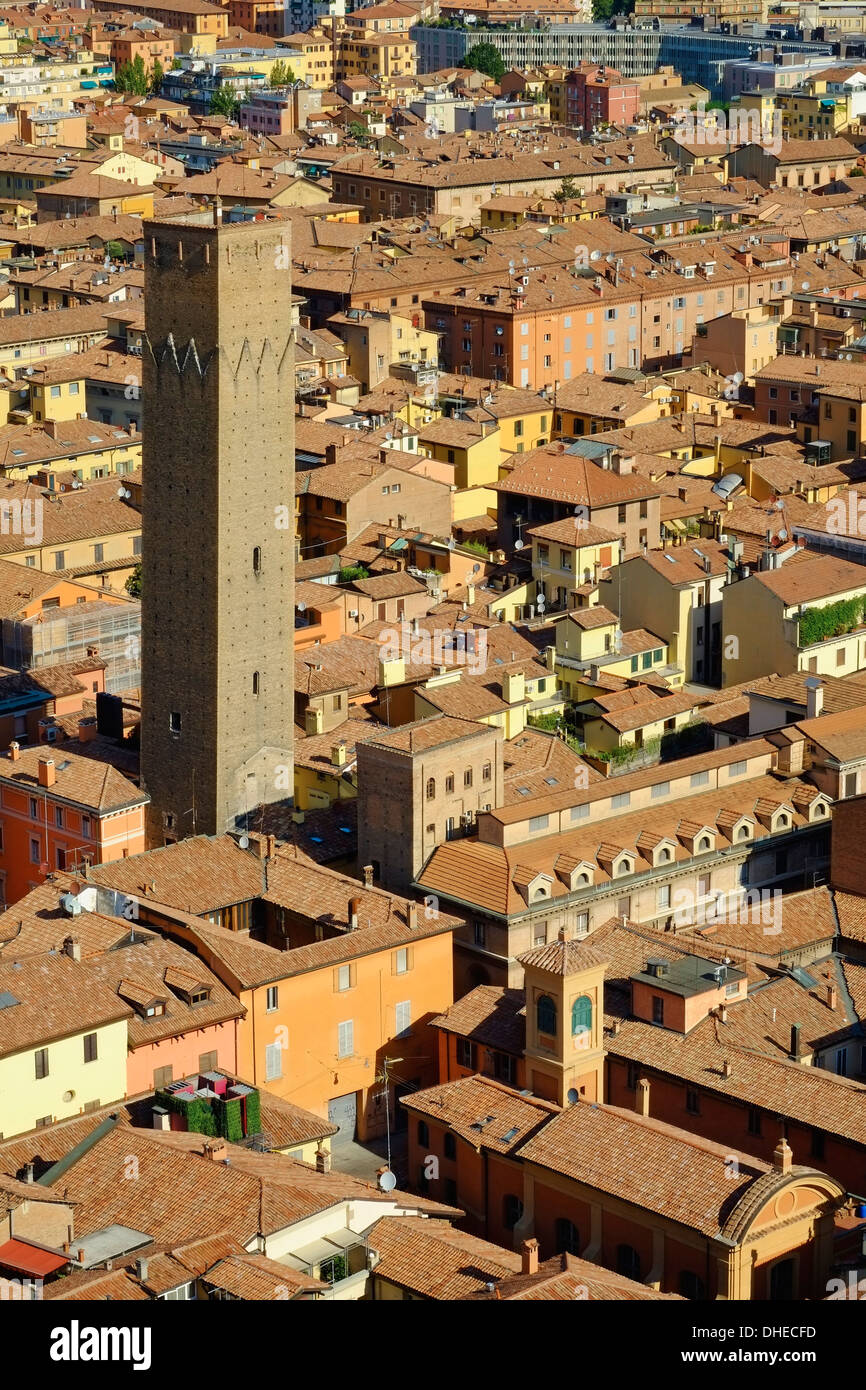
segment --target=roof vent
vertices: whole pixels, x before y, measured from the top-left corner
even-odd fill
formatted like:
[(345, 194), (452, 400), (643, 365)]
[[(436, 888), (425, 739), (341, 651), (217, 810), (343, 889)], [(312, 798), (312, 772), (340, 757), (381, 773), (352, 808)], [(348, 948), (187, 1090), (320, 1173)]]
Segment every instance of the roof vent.
[(663, 958), (655, 957), (648, 959), (645, 973), (657, 978), (661, 978), (665, 977), (669, 974), (670, 966), (668, 961)]

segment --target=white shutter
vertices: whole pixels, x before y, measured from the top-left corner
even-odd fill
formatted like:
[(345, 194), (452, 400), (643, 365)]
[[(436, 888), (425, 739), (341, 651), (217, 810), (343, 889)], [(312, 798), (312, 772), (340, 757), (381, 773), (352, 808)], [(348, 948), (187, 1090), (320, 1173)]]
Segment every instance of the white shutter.
[(281, 1048), (280, 1044), (266, 1045), (266, 1080), (279, 1079), (282, 1075), (282, 1067)]
[(353, 1019), (339, 1024), (338, 1029), (338, 1054), (340, 1058), (353, 1056), (354, 1050), (354, 1028)]
[(409, 1031), (411, 1024), (411, 1001), (404, 1001), (396, 1004), (395, 1009), (396, 1036), (401, 1036)]

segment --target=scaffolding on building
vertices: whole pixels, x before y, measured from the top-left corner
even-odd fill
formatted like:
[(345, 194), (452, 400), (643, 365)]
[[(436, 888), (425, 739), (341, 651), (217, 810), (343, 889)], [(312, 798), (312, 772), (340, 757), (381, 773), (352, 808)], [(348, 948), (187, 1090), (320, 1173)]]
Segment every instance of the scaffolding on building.
[(51, 608), (24, 620), (4, 619), (2, 626), (3, 661), (9, 667), (24, 669), (58, 665), (81, 661), (96, 655), (106, 663), (106, 691), (115, 694), (141, 686), (141, 604), (134, 601), (117, 604), (96, 600), (67, 607)]

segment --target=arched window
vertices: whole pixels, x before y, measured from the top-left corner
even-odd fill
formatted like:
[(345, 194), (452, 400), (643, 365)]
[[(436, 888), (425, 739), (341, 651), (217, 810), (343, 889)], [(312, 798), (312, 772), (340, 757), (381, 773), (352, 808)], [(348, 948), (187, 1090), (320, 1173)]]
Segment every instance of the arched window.
[(592, 1003), (589, 997), (585, 995), (575, 1000), (572, 1009), (572, 1036), (578, 1036), (588, 1034), (592, 1027)]
[(702, 1279), (692, 1271), (682, 1270), (679, 1276), (679, 1292), (682, 1297), (692, 1300), (702, 1300), (705, 1296), (705, 1287)]
[(417, 1127), (417, 1139), (420, 1146), (429, 1147), (429, 1128), (425, 1121), (419, 1121)]
[(579, 1255), (579, 1232), (575, 1225), (566, 1218), (557, 1218), (555, 1225), (555, 1250), (557, 1254), (565, 1252), (575, 1255)]
[(557, 1017), (555, 1001), (549, 995), (541, 995), (537, 1002), (537, 1032), (555, 1036), (557, 1027)]
[(456, 1159), (456, 1140), (454, 1135), (447, 1131), (444, 1137), (444, 1157), (452, 1161)]
[(257, 546), (253, 548), (252, 556), (253, 562), (253, 572), (257, 575), (261, 573), (261, 548)]
[(788, 827), (789, 823), (789, 817), (785, 814), (780, 814), (777, 819), (777, 826), (784, 828)]
[(738, 840), (745, 840), (749, 838), (749, 825), (743, 825), (739, 828), (738, 835)]
[(514, 1194), (506, 1194), (503, 1199), (503, 1221), (504, 1225), (507, 1230), (513, 1230), (523, 1214), (523, 1204), (520, 1198)]
[(426, 787), (426, 799), (431, 800), (435, 798), (436, 792), (436, 786), (435, 779), (431, 778), (427, 780)]
[(620, 1244), (617, 1249), (617, 1272), (626, 1277), (639, 1281), (641, 1272), (640, 1258), (636, 1250), (628, 1244)]
[(588, 885), (590, 881), (588, 873), (582, 871), (577, 877), (576, 882), (577, 886), (584, 886)]
[(658, 853), (658, 859), (660, 863), (669, 863), (672, 858), (670, 849), (666, 847), (662, 847)]
[(698, 848), (699, 852), (706, 852), (710, 850), (711, 846), (711, 842), (708, 836), (702, 836), (698, 844)]
[(618, 862), (616, 872), (617, 876), (621, 876), (629, 874), (631, 870), (631, 865), (629, 859), (623, 859)]

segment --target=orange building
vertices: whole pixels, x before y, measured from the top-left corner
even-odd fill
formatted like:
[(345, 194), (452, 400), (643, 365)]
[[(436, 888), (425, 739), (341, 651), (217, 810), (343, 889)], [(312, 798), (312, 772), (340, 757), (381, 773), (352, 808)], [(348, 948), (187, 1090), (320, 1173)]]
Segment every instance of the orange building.
[[(436, 1078), (435, 1040), (428, 1022), (453, 1000), (452, 934), (458, 920), (373, 887), (371, 870), (368, 886), (296, 856), (289, 845), (277, 851), (272, 837), (250, 836), (253, 848), (242, 852), (230, 837), (197, 837), (97, 871), (98, 881), (136, 897), (139, 921), (186, 945), (232, 993), (246, 1011), (238, 1026), (237, 1072), (251, 1083), (337, 1124), (341, 1138), (368, 1138), (386, 1131), (386, 1090), (392, 1123), (406, 1121), (395, 1100)], [(202, 916), (187, 911), (191, 901)]]
[(47, 874), (58, 869), (74, 869), (88, 862), (96, 864), (140, 853), (144, 848), (144, 808), (150, 798), (117, 770), (98, 760), (63, 749), (54, 759), (44, 747), (22, 748), (14, 742), (0, 760), (0, 896), (5, 904), (12, 904), (42, 882)]

